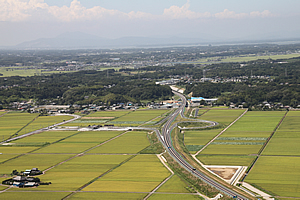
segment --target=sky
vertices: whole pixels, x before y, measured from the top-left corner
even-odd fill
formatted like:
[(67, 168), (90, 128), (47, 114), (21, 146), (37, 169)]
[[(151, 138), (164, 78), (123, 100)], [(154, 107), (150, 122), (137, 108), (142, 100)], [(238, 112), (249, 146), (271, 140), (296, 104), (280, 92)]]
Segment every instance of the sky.
[(118, 38), (130, 36), (149, 37), (170, 37), (201, 38), (204, 40), (217, 40), (221, 41), (231, 40), (274, 39), (298, 37), (300, 30), (299, 24), (300, 22), (300, 0), (294, 0), (176, 0), (0, 0), (0, 46), (12, 46), (27, 41), (34, 40), (40, 38), (51, 38), (67, 32), (81, 32), (90, 34), (105, 38)]

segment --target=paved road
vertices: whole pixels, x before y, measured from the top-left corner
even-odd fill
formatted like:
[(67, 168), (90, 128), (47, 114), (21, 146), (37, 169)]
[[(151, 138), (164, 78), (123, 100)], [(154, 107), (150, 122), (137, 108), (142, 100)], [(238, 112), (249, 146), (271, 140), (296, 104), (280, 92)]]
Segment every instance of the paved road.
[[(174, 149), (171, 138), (171, 133), (173, 129), (178, 125), (176, 124), (171, 125), (172, 123), (178, 115), (179, 113), (183, 118), (187, 118), (183, 114), (186, 103), (186, 98), (181, 94), (174, 91), (172, 92), (177, 95), (181, 98), (183, 103), (173, 114), (169, 116), (168, 120), (162, 129), (162, 133), (163, 139), (160, 138), (160, 139), (162, 143), (166, 148), (169, 154), (182, 166), (187, 170), (205, 182), (231, 197), (235, 197), (238, 199), (242, 200), (246, 200), (247, 198), (230, 189), (215, 181), (206, 175), (201, 172), (197, 170), (192, 166)], [(198, 120), (203, 122), (210, 123), (212, 127), (213, 126), (217, 125), (217, 123), (203, 120)]]
[(19, 139), (35, 134), (40, 133), (56, 126), (62, 125), (78, 119), (81, 118), (81, 117), (77, 115), (65, 114), (56, 114), (60, 116), (66, 115), (74, 117), (74, 118), (57, 124), (44, 128), (30, 132), (13, 138), (6, 140), (2, 142), (0, 142), (0, 144), (6, 143)]

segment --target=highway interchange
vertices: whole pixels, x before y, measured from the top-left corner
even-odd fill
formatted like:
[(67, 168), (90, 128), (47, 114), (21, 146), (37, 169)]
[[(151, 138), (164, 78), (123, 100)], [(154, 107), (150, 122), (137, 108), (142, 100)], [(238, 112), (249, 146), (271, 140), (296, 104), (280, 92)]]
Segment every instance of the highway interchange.
[[(183, 167), (195, 176), (199, 178), (203, 181), (212, 186), (231, 197), (242, 200), (246, 200), (247, 198), (219, 183), (214, 180), (196, 169), (191, 165), (177, 152), (173, 146), (171, 137), (171, 133), (172, 131), (177, 125), (176, 123), (172, 125), (172, 123), (180, 113), (182, 118), (186, 118), (183, 114), (185, 106), (187, 102), (185, 97), (181, 94), (177, 92), (173, 91), (173, 93), (177, 95), (182, 99), (182, 103), (180, 107), (171, 115), (169, 116), (167, 121), (163, 127), (162, 130), (162, 134), (161, 132), (162, 137), (159, 137), (161, 142), (165, 147), (170, 155), (174, 159)], [(203, 122), (210, 123), (209, 127), (217, 125), (217, 123), (215, 122), (208, 121), (202, 120), (198, 120), (198, 122)], [(157, 131), (158, 137), (161, 134)]]

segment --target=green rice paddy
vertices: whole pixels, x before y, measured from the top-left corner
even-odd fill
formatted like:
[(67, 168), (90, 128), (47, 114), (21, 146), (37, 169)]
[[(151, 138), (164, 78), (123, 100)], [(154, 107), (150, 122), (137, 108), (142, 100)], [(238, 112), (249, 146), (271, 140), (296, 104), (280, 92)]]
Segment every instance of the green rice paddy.
[(150, 121), (150, 120), (160, 116), (169, 111), (167, 110), (137, 110), (139, 111), (134, 111), (124, 116), (111, 121), (109, 124), (115, 124), (119, 126), (138, 126), (147, 122)]
[(66, 192), (3, 192), (5, 193), (0, 193), (0, 198), (3, 199), (15, 199), (32, 200), (37, 200), (41, 199), (46, 200), (61, 199), (68, 195), (70, 193)]
[(117, 200), (115, 199), (122, 200), (139, 200), (144, 198), (145, 197), (145, 193), (106, 193), (108, 192), (103, 193), (99, 193), (83, 192), (79, 192), (81, 193), (77, 193), (70, 198), (72, 200), (77, 200), (86, 199), (93, 200), (97, 200), (101, 199), (102, 200)]
[(137, 153), (145, 148), (150, 145), (150, 144), (147, 137), (146, 132), (140, 131), (131, 131), (133, 132), (129, 132), (114, 140), (90, 151), (87, 153)]
[(227, 126), (228, 125), (241, 115), (245, 110), (241, 109), (235, 109), (237, 110), (229, 109), (212, 109), (207, 112), (199, 117), (199, 119), (207, 120), (212, 121), (218, 122), (222, 124)]
[(149, 200), (162, 200), (160, 199), (167, 200), (183, 200), (181, 199), (187, 200), (204, 199), (202, 198), (201, 197), (197, 195), (187, 194), (152, 194), (154, 195), (150, 196)]
[(3, 174), (9, 174), (15, 169), (19, 171), (24, 171), (27, 169), (31, 169), (35, 167), (39, 168), (39, 170), (44, 170), (64, 160), (68, 159), (72, 155), (61, 155), (63, 154), (57, 155), (49, 155), (35, 154), (31, 154), (29, 155), (23, 155), (15, 159), (9, 160), (9, 161), (2, 164), (0, 164), (1, 172)]
[(227, 130), (216, 140), (200, 153), (203, 154), (209, 154), (222, 155), (226, 154), (233, 155), (246, 155), (257, 154), (273, 131), (283, 117), (285, 113), (284, 111), (251, 111), (248, 112)]
[(7, 139), (12, 135), (16, 133), (25, 126), (29, 123), (35, 118), (38, 117), (38, 114), (21, 113), (17, 112), (12, 112), (10, 113), (3, 115), (5, 116), (0, 117), (0, 140)]
[(187, 189), (188, 187), (188, 185), (176, 175), (174, 175), (164, 184), (157, 190), (157, 192), (168, 193), (192, 193)]
[(218, 165), (235, 166), (249, 166), (252, 162), (254, 160), (255, 156), (247, 156), (229, 155), (197, 155), (197, 159), (201, 160), (202, 163), (206, 165)]
[(170, 175), (170, 172), (163, 166), (155, 155), (138, 155), (129, 161), (97, 180), (87, 187), (82, 190), (85, 191), (101, 191), (130, 192), (149, 192), (155, 188), (161, 182)]
[(247, 177), (245, 181), (256, 185), (279, 196), (286, 197), (299, 197), (300, 191), (300, 173), (299, 175), (300, 167), (300, 157), (284, 157), (274, 156), (270, 157), (264, 156), (259, 158), (253, 169)]

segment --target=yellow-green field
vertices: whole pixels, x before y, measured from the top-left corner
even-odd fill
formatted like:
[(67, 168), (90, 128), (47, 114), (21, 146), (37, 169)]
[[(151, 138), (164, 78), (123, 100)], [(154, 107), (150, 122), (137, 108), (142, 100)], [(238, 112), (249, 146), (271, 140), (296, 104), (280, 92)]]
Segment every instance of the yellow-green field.
[(160, 116), (169, 111), (170, 110), (140, 110), (129, 113), (129, 114), (109, 122), (109, 124), (114, 124), (118, 126), (138, 126), (143, 124), (155, 118)]
[(129, 132), (122, 136), (112, 141), (94, 149), (88, 152), (89, 153), (137, 153), (145, 148), (150, 145), (148, 140), (147, 137), (146, 132), (138, 131), (131, 131), (133, 132)]
[(40, 116), (31, 123), (29, 124), (25, 127), (17, 134), (22, 135), (24, 135), (23, 134), (49, 126), (55, 124), (72, 119), (73, 117), (65, 115), (66, 116)]
[(280, 121), (286, 112), (283, 111), (249, 111), (241, 118), (212, 143), (205, 149), (200, 154), (209, 154), (222, 155), (226, 154), (231, 155), (246, 155), (257, 154)]
[(220, 57), (213, 57), (200, 59), (194, 62), (189, 62), (192, 63), (211, 63), (230, 62), (244, 62), (253, 61), (261, 59), (267, 60), (268, 59), (278, 60), (279, 59), (288, 59), (298, 57), (300, 56), (300, 54), (287, 54), (285, 55), (277, 55), (261, 56), (251, 55), (253, 56), (247, 55), (242, 55), (234, 57), (224, 57), (226, 58)]
[(161, 182), (171, 174), (167, 169), (163, 166), (155, 155), (138, 155), (129, 161), (97, 180), (87, 187), (82, 190), (85, 191), (101, 191), (130, 192), (149, 192), (155, 188)]
[(286, 197), (299, 197), (300, 191), (300, 172), (299, 174), (300, 168), (300, 157), (284, 157), (276, 156), (268, 157), (264, 156), (259, 158), (253, 169), (247, 177), (245, 181), (256, 185), (279, 196)]
[(0, 140), (5, 139), (7, 139), (12, 135), (16, 133), (25, 126), (38, 116), (39, 114), (20, 113), (16, 112), (10, 112), (10, 113), (3, 115), (5, 116), (0, 117)]
[(300, 135), (300, 111), (289, 111), (287, 115), (278, 129), (262, 153), (262, 155), (252, 169), (246, 179), (246, 181), (256, 185), (270, 192), (279, 196), (286, 197), (300, 197), (300, 176), (299, 172), (300, 160), (299, 154), (300, 148), (299, 149)]

